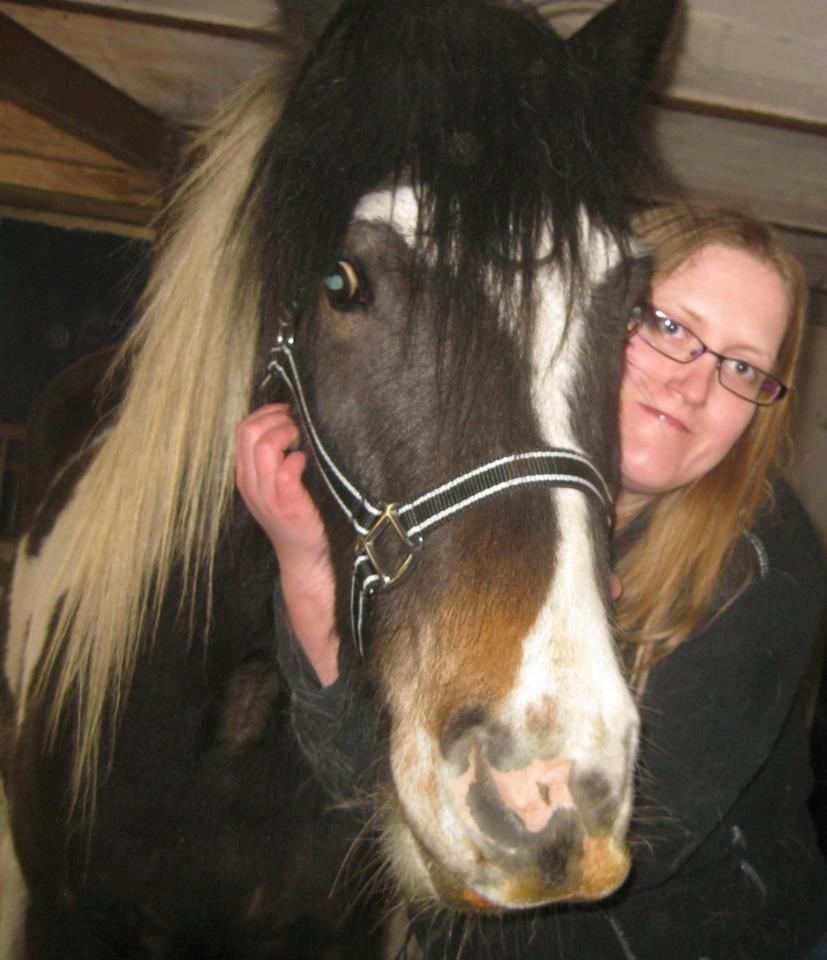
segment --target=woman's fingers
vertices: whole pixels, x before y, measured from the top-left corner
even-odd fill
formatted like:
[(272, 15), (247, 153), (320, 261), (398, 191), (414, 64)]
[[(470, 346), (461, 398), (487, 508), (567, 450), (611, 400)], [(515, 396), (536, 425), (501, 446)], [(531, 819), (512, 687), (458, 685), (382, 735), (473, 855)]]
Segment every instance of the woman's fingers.
[(302, 480), (303, 475), (307, 462), (307, 457), (305, 453), (300, 451), (294, 451), (285, 456), (275, 474), (275, 493), (279, 502), (287, 512), (305, 508), (311, 502)]
[[(236, 431), (236, 478), (243, 496), (255, 493), (263, 481), (270, 482), (274, 479), (272, 475), (278, 468), (287, 450), (298, 442), (300, 434), (285, 405), (271, 405), (254, 412), (239, 424)], [(260, 468), (265, 471), (266, 476), (260, 476)]]
[(290, 405), (286, 403), (276, 403), (272, 404), (266, 404), (258, 408), (249, 414), (241, 423), (254, 423), (260, 420), (265, 419), (275, 414), (282, 414), (286, 415), (288, 419), (293, 419), (290, 415)]
[(278, 551), (294, 547), (309, 547), (318, 552), (320, 541), (325, 542), (322, 522), (315, 505), (303, 485), (302, 477), (307, 461), (305, 453), (294, 449), (300, 441), (300, 432), (284, 404), (262, 407), (243, 420), (237, 430), (237, 461), (236, 478), (239, 491), (250, 512), (265, 531)]
[(270, 431), (259, 439), (253, 451), (256, 497), (260, 506), (287, 522), (298, 521), (312, 509), (315, 513), (315, 508), (302, 482), (302, 476), (307, 460), (306, 455), (299, 451), (285, 453), (285, 443), (290, 443), (289, 434), (284, 429), (279, 428)]

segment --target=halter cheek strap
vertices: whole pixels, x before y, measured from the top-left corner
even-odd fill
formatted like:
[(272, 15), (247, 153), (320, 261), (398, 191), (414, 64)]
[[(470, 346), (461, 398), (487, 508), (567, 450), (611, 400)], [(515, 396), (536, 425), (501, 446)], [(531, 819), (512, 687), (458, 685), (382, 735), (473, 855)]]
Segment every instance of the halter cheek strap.
[(375, 501), (346, 476), (327, 451), (314, 425), (292, 350), (292, 337), (281, 336), (273, 350), (265, 384), (274, 373), (281, 377), (291, 391), (303, 430), (326, 485), (356, 533), (356, 552), (351, 583), (351, 627), (358, 654), (363, 657), (371, 600), (376, 593), (393, 587), (406, 575), (422, 547), (426, 535), (455, 516), (480, 503), (528, 485), (577, 489), (596, 500), (605, 514), (607, 525), (611, 524), (612, 497), (604, 478), (586, 456), (571, 450), (558, 448), (507, 455), (481, 465), (409, 501), (402, 503)]

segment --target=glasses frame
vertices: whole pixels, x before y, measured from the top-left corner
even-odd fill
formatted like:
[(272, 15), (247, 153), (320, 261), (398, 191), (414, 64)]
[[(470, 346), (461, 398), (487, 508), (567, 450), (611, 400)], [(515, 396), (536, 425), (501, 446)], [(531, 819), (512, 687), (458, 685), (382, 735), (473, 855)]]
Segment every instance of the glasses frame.
[[(636, 334), (648, 346), (662, 356), (682, 365), (686, 365), (698, 359), (706, 353), (717, 358), (716, 372), (719, 384), (730, 393), (757, 406), (769, 406), (781, 399), (789, 392), (789, 388), (776, 377), (752, 364), (748, 364), (760, 375), (778, 386), (778, 393), (765, 401), (744, 396), (722, 381), (722, 366), (724, 361), (748, 363), (740, 358), (723, 355), (709, 348), (684, 322), (676, 320), (667, 313), (656, 308), (650, 303), (639, 303), (633, 309), (627, 322), (627, 339), (631, 340)], [(660, 320), (666, 320), (683, 328), (701, 347), (700, 352), (686, 360), (675, 357), (659, 348), (647, 339), (642, 332), (643, 318), (646, 310)]]

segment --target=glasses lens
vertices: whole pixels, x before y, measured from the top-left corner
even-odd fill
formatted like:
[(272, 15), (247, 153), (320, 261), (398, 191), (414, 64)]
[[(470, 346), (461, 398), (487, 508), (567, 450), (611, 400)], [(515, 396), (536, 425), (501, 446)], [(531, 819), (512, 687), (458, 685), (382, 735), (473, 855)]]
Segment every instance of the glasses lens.
[(782, 397), (786, 391), (786, 387), (777, 380), (767, 375), (763, 375), (763, 379), (759, 393), (756, 398), (756, 402), (763, 405), (769, 404)]
[(769, 405), (784, 394), (785, 388), (780, 382), (771, 376), (743, 361), (736, 359), (724, 358), (719, 367), (719, 376), (721, 384), (731, 392), (742, 398), (761, 405)]
[(704, 353), (704, 345), (693, 333), (675, 319), (651, 306), (642, 308), (640, 335), (652, 347), (664, 355), (681, 363), (687, 363)]

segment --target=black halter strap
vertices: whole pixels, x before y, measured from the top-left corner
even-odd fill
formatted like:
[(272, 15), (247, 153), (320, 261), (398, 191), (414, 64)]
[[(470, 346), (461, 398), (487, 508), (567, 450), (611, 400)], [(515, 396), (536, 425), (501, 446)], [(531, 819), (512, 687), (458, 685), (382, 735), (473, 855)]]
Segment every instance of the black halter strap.
[[(327, 451), (314, 425), (291, 347), (293, 338), (282, 336), (273, 350), (267, 377), (278, 373), (292, 393), (303, 430), (327, 486), (357, 535), (356, 553), (351, 584), (351, 611), (353, 638), (360, 656), (364, 656), (364, 638), (369, 612), (369, 601), (374, 594), (397, 584), (409, 570), (424, 541), (424, 536), (453, 517), (477, 504), (527, 485), (575, 488), (596, 499), (605, 513), (607, 524), (611, 523), (612, 498), (606, 482), (595, 466), (582, 453), (558, 448), (507, 455), (486, 463), (405, 503), (389, 503), (373, 500), (345, 475)], [(394, 540), (393, 559), (389, 562), (382, 558), (387, 550), (380, 551), (380, 541), (388, 537)]]

